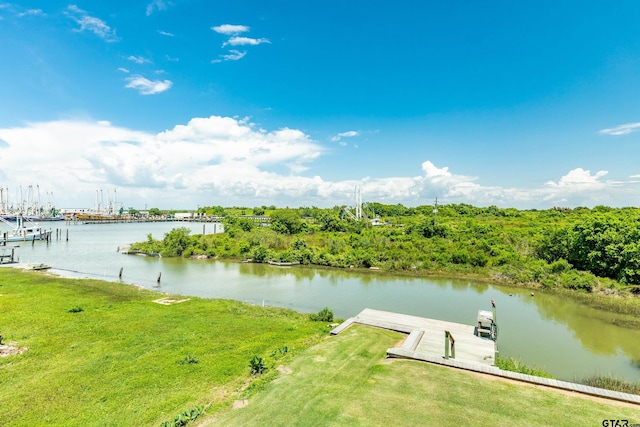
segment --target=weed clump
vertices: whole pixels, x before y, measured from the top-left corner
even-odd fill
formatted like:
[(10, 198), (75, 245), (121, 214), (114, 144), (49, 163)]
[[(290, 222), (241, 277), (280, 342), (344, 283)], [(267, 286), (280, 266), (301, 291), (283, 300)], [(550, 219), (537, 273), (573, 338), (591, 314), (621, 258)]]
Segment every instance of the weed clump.
[(173, 420), (162, 423), (159, 427), (182, 427), (197, 419), (201, 415), (204, 413), (207, 408), (204, 406), (200, 406), (196, 405), (195, 407), (189, 410), (184, 411), (175, 416)]
[(612, 376), (607, 376), (595, 375), (581, 380), (580, 383), (590, 386), (625, 393), (636, 394), (640, 395), (640, 383), (631, 383)]
[(188, 355), (181, 359), (176, 362), (181, 365), (190, 364), (196, 364), (200, 361), (198, 359), (191, 355)]
[(554, 378), (551, 374), (547, 372), (542, 369), (534, 367), (532, 368), (525, 365), (519, 360), (512, 357), (498, 357), (496, 361), (495, 366), (503, 370), (525, 374), (539, 377), (548, 378)]
[(267, 368), (266, 364), (264, 361), (262, 357), (255, 355), (250, 361), (249, 363), (250, 371), (252, 375), (258, 375), (263, 373), (266, 372)]

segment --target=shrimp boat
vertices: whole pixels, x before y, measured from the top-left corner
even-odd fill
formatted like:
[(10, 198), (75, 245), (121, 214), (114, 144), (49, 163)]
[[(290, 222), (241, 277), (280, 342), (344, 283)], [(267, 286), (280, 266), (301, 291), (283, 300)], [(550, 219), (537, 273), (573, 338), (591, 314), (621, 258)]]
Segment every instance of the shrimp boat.
[(25, 241), (46, 240), (50, 240), (52, 229), (46, 230), (37, 223), (27, 220), (21, 216), (17, 216), (15, 224), (0, 217), (0, 222), (10, 228), (8, 231), (1, 232), (0, 237), (0, 244), (11, 242)]

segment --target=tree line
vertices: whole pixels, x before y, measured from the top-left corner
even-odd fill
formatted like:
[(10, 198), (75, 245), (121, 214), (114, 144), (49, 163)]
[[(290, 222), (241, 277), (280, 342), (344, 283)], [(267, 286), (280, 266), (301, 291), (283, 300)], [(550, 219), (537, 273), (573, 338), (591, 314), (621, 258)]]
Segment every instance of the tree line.
[[(329, 208), (307, 207), (275, 210), (275, 206), (251, 208), (202, 208), (204, 213), (211, 211), (224, 214), (225, 233), (213, 235), (191, 235), (187, 228), (176, 228), (159, 240), (149, 235), (147, 241), (135, 244), (131, 249), (160, 253), (164, 256), (196, 256), (252, 260), (256, 262), (278, 261), (346, 268), (378, 268), (383, 270), (417, 274), (470, 274), (500, 281), (591, 291), (595, 288), (611, 288), (640, 294), (640, 209), (607, 207), (536, 210), (518, 210), (513, 208), (477, 207), (466, 204), (441, 205), (435, 214), (433, 206), (408, 207), (370, 203), (367, 208), (378, 217), (383, 226), (373, 226), (369, 219), (353, 220), (344, 214), (344, 206)], [(249, 217), (258, 213), (270, 217), (270, 227), (264, 227)]]

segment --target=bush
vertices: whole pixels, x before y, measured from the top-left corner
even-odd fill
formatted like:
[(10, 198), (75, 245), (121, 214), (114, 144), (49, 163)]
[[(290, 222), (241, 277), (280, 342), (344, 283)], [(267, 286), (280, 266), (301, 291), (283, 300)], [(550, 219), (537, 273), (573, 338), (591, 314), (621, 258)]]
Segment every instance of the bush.
[(270, 256), (270, 251), (266, 248), (263, 246), (259, 246), (254, 249), (253, 254), (253, 261), (259, 263), (263, 263), (268, 261)]
[(560, 274), (559, 280), (561, 286), (566, 288), (591, 292), (593, 288), (596, 284), (596, 280), (595, 276), (589, 273), (585, 272), (581, 272), (574, 270), (570, 270), (564, 272)]
[(84, 311), (82, 307), (76, 306), (77, 307), (73, 307), (68, 310), (69, 313), (77, 313), (82, 312)]
[(570, 270), (572, 266), (567, 261), (563, 259), (559, 259), (558, 261), (553, 262), (550, 266), (550, 271), (557, 274), (560, 273)]
[(310, 314), (309, 318), (313, 321), (332, 322), (334, 317), (332, 311), (327, 307), (325, 307), (316, 314)]

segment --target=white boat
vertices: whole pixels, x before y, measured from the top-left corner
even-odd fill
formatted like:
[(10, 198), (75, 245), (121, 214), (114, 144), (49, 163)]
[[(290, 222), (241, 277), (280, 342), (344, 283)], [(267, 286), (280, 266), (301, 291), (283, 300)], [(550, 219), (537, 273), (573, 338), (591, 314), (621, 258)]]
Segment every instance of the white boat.
[(8, 242), (43, 240), (50, 240), (52, 229), (46, 230), (37, 223), (24, 219), (21, 215), (16, 218), (15, 226), (10, 222), (0, 217), (0, 222), (4, 223), (10, 229), (1, 233), (0, 236), (0, 244)]

